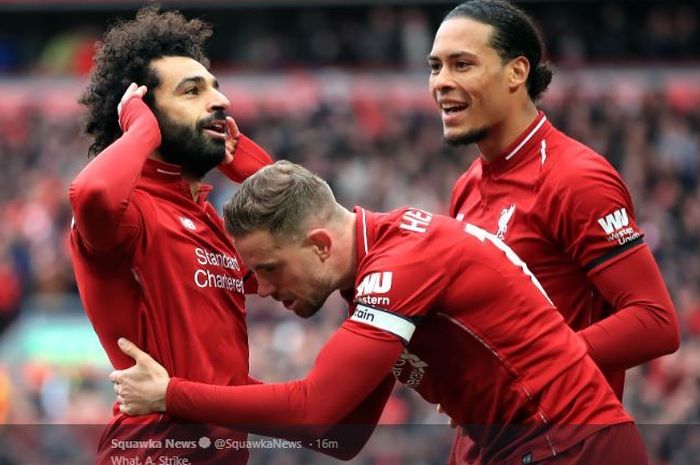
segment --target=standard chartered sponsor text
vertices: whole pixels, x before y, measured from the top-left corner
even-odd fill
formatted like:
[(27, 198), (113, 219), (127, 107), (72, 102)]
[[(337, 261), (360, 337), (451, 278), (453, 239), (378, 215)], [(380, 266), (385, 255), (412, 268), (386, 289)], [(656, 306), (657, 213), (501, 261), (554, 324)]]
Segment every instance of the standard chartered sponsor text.
[[(244, 293), (244, 283), (242, 279), (234, 277), (227, 273), (217, 273), (204, 268), (199, 268), (194, 273), (194, 281), (197, 286), (201, 288), (212, 288), (223, 289), (240, 293)], [(240, 271), (240, 266), (236, 258), (219, 252), (212, 252), (198, 247), (194, 251), (197, 263), (200, 265), (207, 265), (236, 271)]]
[(195, 249), (195, 254), (197, 258), (197, 262), (201, 265), (212, 265), (230, 269), (240, 271), (240, 267), (237, 258), (218, 252), (212, 252), (199, 247)]

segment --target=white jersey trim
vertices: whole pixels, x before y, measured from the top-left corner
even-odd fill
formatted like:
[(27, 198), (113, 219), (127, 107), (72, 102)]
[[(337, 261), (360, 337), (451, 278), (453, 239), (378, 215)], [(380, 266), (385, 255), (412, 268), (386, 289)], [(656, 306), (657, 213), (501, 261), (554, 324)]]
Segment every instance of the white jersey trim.
[(373, 308), (362, 305), (358, 305), (350, 320), (360, 322), (395, 335), (402, 339), (406, 344), (409, 342), (416, 328), (415, 324), (407, 319), (386, 311)]
[(361, 209), (362, 215), (363, 230), (364, 248), (365, 254), (369, 253), (368, 252), (368, 243), (367, 228), (366, 217), (366, 213), (365, 209)]
[(542, 126), (546, 120), (546, 115), (542, 119), (523, 140), (520, 144), (513, 149), (505, 158), (507, 161), (511, 158), (527, 143)]

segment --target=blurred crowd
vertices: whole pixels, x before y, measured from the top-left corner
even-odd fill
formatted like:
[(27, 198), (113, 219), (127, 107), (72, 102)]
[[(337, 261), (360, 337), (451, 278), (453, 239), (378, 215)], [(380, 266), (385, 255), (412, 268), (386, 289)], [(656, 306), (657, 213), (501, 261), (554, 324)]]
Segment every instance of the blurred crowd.
[[(556, 126), (607, 156), (624, 177), (634, 197), (637, 218), (658, 261), (677, 307), (684, 338), (679, 352), (630, 371), (624, 402), (640, 424), (683, 424), (700, 422), (700, 187), (700, 109), (679, 110), (661, 93), (649, 92), (635, 106), (619, 105), (611, 96), (581, 97), (574, 87), (564, 92), (565, 98), (555, 104), (544, 102), (544, 109)], [(321, 101), (318, 105), (285, 116), (268, 109), (239, 120), (239, 127), (276, 157), (298, 161), (328, 179), (344, 206), (359, 204), (382, 211), (407, 204), (445, 213), (452, 184), (476, 155), (474, 148), (454, 148), (443, 144), (438, 114), (428, 108), (395, 108), (366, 101)], [(0, 314), (5, 325), (22, 309), (27, 298), (39, 295), (48, 298), (76, 292), (66, 241), (71, 215), (65, 192), (70, 181), (86, 162), (87, 139), (79, 135), (79, 114), (56, 116), (38, 106), (28, 106), (20, 114), (0, 114), (0, 150), (3, 168), (0, 172)], [(59, 422), (98, 423), (108, 418), (111, 393), (104, 371), (79, 368), (70, 370), (31, 365), (3, 367), (0, 361), (0, 422)], [(345, 316), (345, 306), (335, 295), (316, 319), (298, 322), (274, 302), (251, 297), (249, 306), (252, 375), (268, 381), (284, 380), (304, 375), (326, 337)], [(441, 424), (446, 420), (406, 388), (397, 389), (382, 418), (383, 423)], [(217, 172), (207, 178), (215, 187), (212, 200), (219, 207), (236, 188)], [(678, 434), (667, 433), (651, 434), (652, 447), (661, 454), (674, 449), (668, 441), (680, 441)]]
[[(210, 56), (215, 64), (237, 68), (271, 69), (324, 66), (389, 67), (422, 67), (435, 30), (443, 17), (457, 2), (430, 3), (412, 2), (408, 5), (297, 7), (230, 7), (222, 9), (216, 2), (177, 2), (189, 16), (201, 16), (213, 25), (215, 33), (211, 41)], [(523, 7), (537, 19), (544, 33), (551, 58), (561, 66), (580, 67), (591, 61), (656, 61), (671, 62), (697, 60), (700, 55), (700, 6), (697, 2), (557, 1), (524, 2)], [(23, 10), (18, 8), (0, 14), (0, 73), (70, 74), (81, 75), (89, 72), (92, 50), (106, 24), (113, 23), (115, 17), (129, 17), (132, 13), (102, 5), (91, 10), (89, 1), (78, 16), (70, 11)], [(216, 11), (205, 9), (208, 3), (217, 4)]]
[[(620, 99), (614, 92), (592, 93), (573, 83), (542, 104), (554, 125), (605, 155), (622, 174), (633, 195), (637, 218), (659, 263), (678, 310), (683, 340), (679, 352), (628, 371), (625, 405), (640, 424), (655, 464), (690, 465), (700, 456), (700, 259), (700, 107), (660, 86), (652, 86), (632, 99)], [(476, 156), (475, 148), (455, 148), (444, 145), (438, 113), (410, 95), (393, 99), (315, 97), (282, 112), (273, 105), (250, 106), (236, 115), (241, 129), (277, 158), (302, 163), (328, 180), (344, 206), (359, 204), (380, 211), (408, 204), (445, 214), (454, 182)], [(66, 240), (71, 221), (66, 188), (87, 161), (88, 140), (82, 134), (76, 105), (68, 112), (39, 99), (0, 114), (0, 348), (26, 315), (48, 313), (50, 317), (81, 313)], [(440, 19), (453, 5), (419, 5), (407, 6), (308, 8), (247, 9), (187, 11), (211, 21), (215, 31), (210, 55), (220, 77), (232, 68), (251, 70), (337, 65), (425, 70), (425, 57)], [(700, 5), (687, 2), (543, 2), (525, 3), (543, 27), (552, 59), (562, 68), (583, 68), (587, 62), (633, 62), (662, 61), (674, 65), (700, 59)], [(58, 366), (30, 360), (0, 359), (0, 444), (5, 423), (104, 423), (111, 414), (112, 391), (106, 377), (109, 366)], [(94, 44), (111, 17), (130, 17), (132, 13), (105, 8), (81, 13), (34, 11), (29, 22), (22, 10), (0, 13), (0, 75), (85, 75), (89, 70)], [(316, 317), (308, 321), (296, 320), (274, 302), (251, 296), (248, 310), (252, 375), (267, 381), (280, 381), (305, 375), (322, 343), (345, 316), (345, 303), (335, 294)], [(430, 440), (428, 448), (406, 455), (413, 436), (396, 436), (384, 429), (361, 463), (444, 463), (450, 434), (419, 428), (415, 434)], [(409, 389), (396, 389), (381, 419), (384, 424), (444, 424), (447, 420)], [(80, 435), (89, 448), (82, 458), (63, 454), (61, 438), (52, 439), (52, 463), (89, 463), (93, 433)], [(236, 187), (215, 171), (206, 180), (216, 186), (210, 198), (219, 209)], [(283, 462), (271, 452), (253, 458), (252, 465)], [(0, 446), (0, 465), (35, 462), (14, 459)], [(313, 455), (283, 463), (322, 463)], [(303, 92), (297, 88), (275, 91), (296, 96)], [(0, 105), (17, 96), (0, 94)], [(699, 81), (692, 90), (700, 95)]]

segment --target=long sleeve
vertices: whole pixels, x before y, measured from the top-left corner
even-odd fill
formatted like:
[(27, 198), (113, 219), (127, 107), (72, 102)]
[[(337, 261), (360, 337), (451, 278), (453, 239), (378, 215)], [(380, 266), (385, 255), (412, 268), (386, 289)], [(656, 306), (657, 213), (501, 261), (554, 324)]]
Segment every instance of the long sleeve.
[[(329, 340), (320, 353), (312, 370), (305, 379), (285, 383), (238, 386), (215, 386), (173, 378), (169, 384), (166, 397), (167, 412), (171, 415), (192, 421), (222, 425), (262, 425), (266, 426), (313, 425), (325, 430), (347, 416), (385, 380), (404, 345), (397, 339), (373, 338), (361, 335), (341, 327)], [(387, 395), (381, 401), (386, 402)]]
[(679, 329), (675, 309), (662, 277), (648, 246), (643, 246), (621, 259), (592, 273), (589, 278), (607, 301), (611, 303), (616, 310), (614, 314), (579, 332), (588, 345), (589, 354), (603, 371), (610, 371), (629, 368), (677, 350), (679, 345)]
[(144, 163), (152, 152), (160, 146), (160, 133), (157, 121), (151, 111), (141, 99), (133, 97), (124, 105), (121, 120), (125, 133), (102, 152), (81, 171), (69, 187), (69, 198), (74, 214), (75, 224), (84, 243), (92, 250), (103, 251), (109, 250), (126, 241), (137, 232), (139, 225), (137, 213), (130, 205), (131, 196), (140, 177)]
[(232, 161), (224, 165), (220, 165), (219, 168), (228, 178), (237, 183), (242, 182), (263, 167), (272, 163), (272, 159), (268, 153), (253, 141), (244, 135), (240, 135)]

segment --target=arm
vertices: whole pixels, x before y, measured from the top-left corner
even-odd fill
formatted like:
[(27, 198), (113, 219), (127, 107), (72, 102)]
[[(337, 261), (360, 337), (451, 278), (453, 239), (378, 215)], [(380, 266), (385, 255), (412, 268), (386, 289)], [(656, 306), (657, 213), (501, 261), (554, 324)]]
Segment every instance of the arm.
[(568, 255), (579, 264), (589, 281), (612, 307), (613, 313), (579, 333), (589, 348), (589, 354), (607, 375), (631, 367), (676, 350), (678, 346), (678, 326), (674, 307), (654, 259), (649, 249), (643, 242), (643, 234), (636, 221), (631, 195), (618, 173), (602, 157), (576, 153), (576, 164), (550, 173), (555, 180), (546, 203), (552, 231)]
[[(116, 371), (109, 375), (117, 391), (121, 412), (134, 415), (166, 410), (171, 415), (192, 421), (225, 425), (239, 424), (273, 426), (308, 425), (326, 429), (349, 415), (359, 405), (383, 382), (404, 347), (399, 339), (380, 330), (366, 327), (360, 333), (348, 328), (362, 324), (348, 320), (329, 340), (320, 353), (312, 370), (305, 379), (286, 383), (233, 386), (216, 386), (193, 382), (177, 378), (170, 379), (164, 368), (130, 342), (120, 338), (119, 345), (122, 350), (136, 360), (136, 365), (126, 370)], [(363, 421), (369, 418), (378, 420), (381, 408), (388, 397), (389, 386), (385, 384), (383, 394), (370, 403), (374, 406), (372, 414), (367, 417), (355, 417)]]
[(403, 348), (403, 344), (397, 339), (390, 340), (369, 338), (341, 327), (330, 339), (319, 355), (315, 366), (305, 379), (284, 383), (227, 387), (210, 385), (173, 378), (167, 388), (166, 409), (169, 414), (189, 420), (224, 425), (240, 424), (261, 425), (311, 425), (327, 427), (336, 423), (348, 415), (384, 380)]
[(160, 131), (155, 117), (142, 100), (145, 90), (144, 86), (136, 89), (133, 83), (125, 94), (122, 101), (126, 101), (120, 114), (120, 124), (125, 131), (123, 135), (101, 153), (81, 171), (69, 188), (69, 198), (74, 214), (76, 227), (86, 245), (94, 250), (101, 251), (109, 250), (123, 243), (135, 235), (138, 230), (139, 222), (137, 211), (129, 201), (147, 158), (160, 144)]
[(677, 351), (679, 344), (679, 329), (675, 309), (650, 249), (645, 245), (635, 249), (628, 255), (601, 269), (595, 269), (589, 273), (589, 278), (602, 295), (617, 310), (614, 314), (579, 332), (589, 348), (589, 354), (603, 371), (627, 369), (657, 357)]

